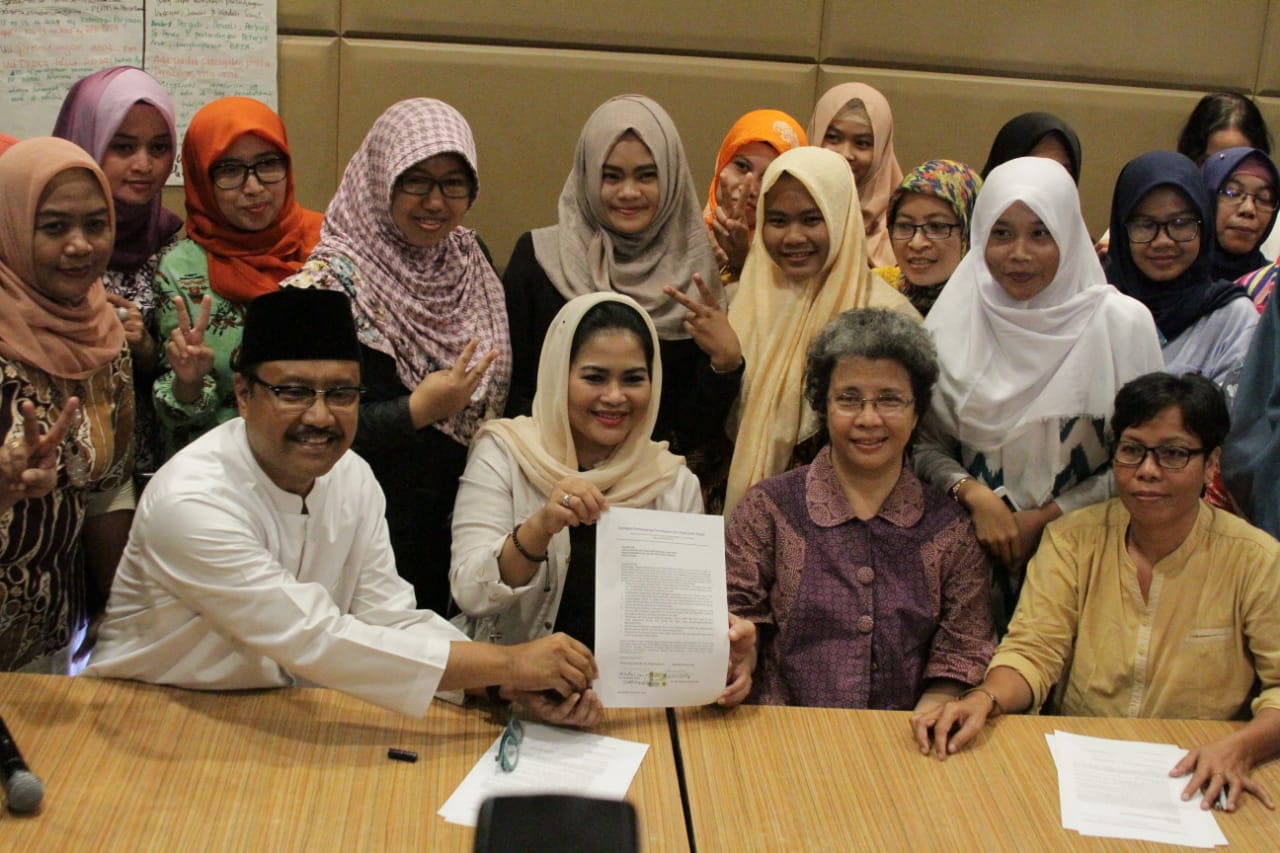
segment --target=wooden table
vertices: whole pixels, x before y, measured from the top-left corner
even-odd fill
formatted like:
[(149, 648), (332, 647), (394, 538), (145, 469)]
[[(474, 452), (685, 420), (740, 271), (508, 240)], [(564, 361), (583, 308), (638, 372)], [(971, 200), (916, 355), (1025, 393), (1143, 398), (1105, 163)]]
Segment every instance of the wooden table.
[[(697, 851), (922, 851), (1115, 851), (1196, 849), (1124, 840), (1089, 838), (1061, 827), (1056, 770), (1042, 735), (1055, 729), (1086, 735), (1179, 744), (1187, 747), (1216, 739), (1241, 724), (1220, 722), (1011, 716), (997, 720), (972, 747), (942, 762), (919, 754), (909, 730), (909, 713), (786, 708), (743, 707), (727, 712), (715, 708), (677, 711), (677, 728), (693, 828), (693, 840)], [(1217, 819), (1234, 851), (1280, 851), (1280, 816), (1249, 796), (1240, 811)], [(1271, 762), (1253, 773), (1275, 799), (1280, 799), (1280, 762)]]
[[(474, 830), (447, 823), (435, 813), (501, 731), (497, 716), (482, 708), (462, 708), (436, 701), (424, 720), (414, 720), (328, 689), (292, 689), (238, 693), (205, 693), (90, 678), (0, 674), (0, 711), (34, 772), (43, 779), (47, 791), (39, 813), (20, 817), (0, 808), (0, 849), (19, 851), (326, 851), (402, 851), (472, 850)], [(599, 733), (651, 744), (628, 796), (638, 809), (645, 851), (689, 850), (668, 725), (663, 711), (610, 711)], [(388, 747), (416, 750), (420, 760), (412, 765), (387, 759)]]

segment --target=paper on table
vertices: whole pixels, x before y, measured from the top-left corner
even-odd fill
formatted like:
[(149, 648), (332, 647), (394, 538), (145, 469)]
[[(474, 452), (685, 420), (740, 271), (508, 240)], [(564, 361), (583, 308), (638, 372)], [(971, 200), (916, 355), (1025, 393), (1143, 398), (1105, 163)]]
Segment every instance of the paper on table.
[(518, 764), (511, 773), (503, 772), (496, 760), (499, 736), (437, 813), (449, 822), (474, 827), (480, 807), (487, 798), (501, 795), (572, 794), (603, 799), (623, 800), (648, 748), (646, 744), (534, 723), (525, 722)]
[(712, 703), (724, 689), (729, 654), (723, 518), (717, 516), (615, 507), (605, 512), (597, 525), (595, 654), (600, 674), (594, 686), (605, 707), (672, 707)]
[(1187, 751), (1175, 745), (1125, 741), (1082, 736), (1060, 731), (1046, 737), (1058, 770), (1063, 826), (1085, 835), (1146, 840), (1207, 848), (1227, 843), (1211, 812), (1200, 809), (1199, 795), (1184, 803), (1179, 796), (1187, 780), (1170, 778), (1167, 773)]

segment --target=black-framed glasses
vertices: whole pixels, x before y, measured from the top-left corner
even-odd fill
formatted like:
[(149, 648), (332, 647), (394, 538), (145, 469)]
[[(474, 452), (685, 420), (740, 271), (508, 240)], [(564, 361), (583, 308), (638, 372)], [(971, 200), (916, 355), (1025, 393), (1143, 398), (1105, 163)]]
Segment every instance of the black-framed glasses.
[(1153, 455), (1158, 466), (1170, 470), (1180, 470), (1186, 468), (1194, 456), (1206, 454), (1210, 452), (1205, 448), (1188, 448), (1170, 445), (1150, 447), (1140, 443), (1126, 440), (1117, 443), (1113, 453), (1113, 460), (1115, 464), (1127, 467), (1137, 467), (1143, 464), (1148, 454)]
[(912, 240), (917, 231), (922, 232), (925, 238), (931, 241), (939, 241), (948, 239), (956, 228), (962, 227), (960, 223), (954, 223), (931, 221), (918, 225), (906, 222), (893, 222), (890, 228), (890, 236), (893, 241), (904, 242)]
[(524, 735), (523, 723), (515, 716), (513, 704), (508, 704), (506, 708), (506, 724), (499, 742), (499, 747), (495, 758), (504, 773), (512, 773), (518, 764), (521, 746)]
[(1172, 241), (1183, 243), (1194, 241), (1200, 233), (1201, 221), (1192, 217), (1177, 217), (1166, 221), (1159, 221), (1148, 218), (1135, 218), (1125, 222), (1125, 229), (1131, 243), (1144, 244), (1152, 242), (1157, 238), (1162, 229)]
[(332, 409), (347, 409), (359, 402), (363, 390), (363, 386), (336, 386), (325, 389), (319, 389), (303, 385), (276, 385), (265, 382), (252, 372), (244, 374), (251, 382), (261, 385), (271, 392), (280, 407), (287, 410), (304, 411), (308, 409), (320, 398)]
[(874, 410), (884, 417), (894, 417), (902, 415), (915, 400), (895, 395), (887, 394), (876, 397), (864, 397), (852, 392), (843, 392), (830, 398), (833, 405), (841, 412), (845, 414), (860, 414), (865, 404), (871, 404)]
[(271, 155), (249, 163), (236, 160), (224, 160), (216, 162), (210, 167), (209, 174), (215, 186), (220, 189), (227, 190), (238, 189), (245, 184), (250, 173), (263, 185), (275, 184), (285, 179), (288, 175), (289, 165), (288, 159), (279, 155)]
[(1229, 184), (1218, 190), (1219, 199), (1231, 206), (1237, 207), (1243, 204), (1246, 198), (1252, 199), (1256, 207), (1260, 210), (1271, 211), (1275, 209), (1277, 205), (1275, 193), (1269, 189), (1263, 189), (1257, 192), (1250, 192), (1236, 184)]
[(396, 180), (396, 188), (407, 194), (417, 196), (427, 196), (438, 187), (445, 198), (456, 199), (469, 198), (472, 192), (472, 184), (469, 178), (458, 176), (454, 176), (438, 179), (425, 175), (412, 173), (403, 175)]

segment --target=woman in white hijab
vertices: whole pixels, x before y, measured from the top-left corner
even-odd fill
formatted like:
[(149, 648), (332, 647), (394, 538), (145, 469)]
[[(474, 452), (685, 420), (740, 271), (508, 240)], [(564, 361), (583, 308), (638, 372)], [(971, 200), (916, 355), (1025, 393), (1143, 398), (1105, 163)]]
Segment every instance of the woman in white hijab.
[(1068, 511), (1109, 498), (1112, 488), (1106, 427), (1117, 389), (1130, 379), (1164, 367), (1151, 312), (1107, 284), (1081, 215), (1076, 187), (1069, 174), (1053, 161), (1023, 156), (995, 168), (985, 182), (973, 213), (972, 250), (960, 263), (924, 325), (935, 335), (941, 369), (934, 404), (922, 427), (914, 465), (922, 480), (947, 491), (971, 513), (978, 537), (1004, 571), (997, 569), (997, 623), (1005, 624), (1015, 602), (1021, 571), (1047, 523)]

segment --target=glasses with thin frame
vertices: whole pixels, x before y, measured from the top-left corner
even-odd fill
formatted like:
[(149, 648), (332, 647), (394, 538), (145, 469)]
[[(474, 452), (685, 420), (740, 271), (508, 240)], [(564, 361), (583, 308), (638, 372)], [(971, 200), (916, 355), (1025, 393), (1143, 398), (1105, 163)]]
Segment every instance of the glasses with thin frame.
[(279, 155), (270, 155), (250, 163), (234, 160), (225, 160), (214, 163), (209, 170), (210, 176), (215, 186), (220, 189), (227, 190), (238, 189), (245, 184), (251, 172), (261, 185), (274, 184), (284, 180), (288, 176), (289, 164), (288, 159)]
[(1189, 448), (1173, 445), (1147, 446), (1137, 442), (1127, 440), (1116, 443), (1112, 459), (1116, 465), (1127, 467), (1137, 467), (1142, 465), (1149, 454), (1154, 456), (1157, 466), (1170, 470), (1180, 470), (1186, 468), (1194, 456), (1205, 454), (1209, 451), (1204, 448)]
[(913, 239), (917, 231), (922, 232), (925, 238), (931, 241), (939, 241), (948, 239), (956, 228), (961, 227), (959, 223), (932, 221), (917, 225), (903, 221), (892, 223), (890, 230), (891, 240), (899, 242), (907, 242)]
[(524, 735), (523, 723), (515, 716), (513, 705), (508, 704), (506, 708), (506, 724), (499, 742), (499, 747), (495, 759), (499, 764), (503, 772), (508, 773), (514, 771), (519, 762), (520, 748)]
[(1220, 201), (1234, 207), (1240, 207), (1246, 198), (1252, 199), (1257, 209), (1265, 211), (1274, 211), (1277, 205), (1275, 193), (1269, 187), (1255, 192), (1250, 192), (1236, 184), (1228, 184), (1217, 191)]
[(445, 198), (456, 199), (470, 198), (472, 190), (472, 184), (468, 178), (460, 176), (452, 176), (438, 179), (425, 175), (412, 173), (403, 175), (396, 181), (396, 188), (400, 191), (410, 195), (419, 196), (428, 196), (438, 187)]
[(281, 409), (302, 412), (312, 407), (318, 398), (322, 398), (329, 408), (343, 410), (351, 408), (359, 402), (363, 390), (362, 386), (336, 386), (324, 389), (319, 389), (303, 385), (277, 385), (265, 382), (253, 373), (245, 373), (246, 377), (252, 382), (261, 385), (271, 393)]
[(831, 403), (843, 414), (860, 414), (865, 404), (871, 404), (874, 410), (883, 417), (893, 418), (903, 415), (914, 400), (893, 394), (884, 394), (877, 397), (865, 397), (853, 392), (846, 391), (830, 398)]
[(1165, 221), (1159, 221), (1149, 218), (1141, 217), (1125, 221), (1125, 229), (1131, 243), (1142, 244), (1153, 242), (1158, 236), (1161, 230), (1173, 241), (1183, 243), (1194, 241), (1199, 234), (1201, 221), (1192, 217), (1178, 217)]

